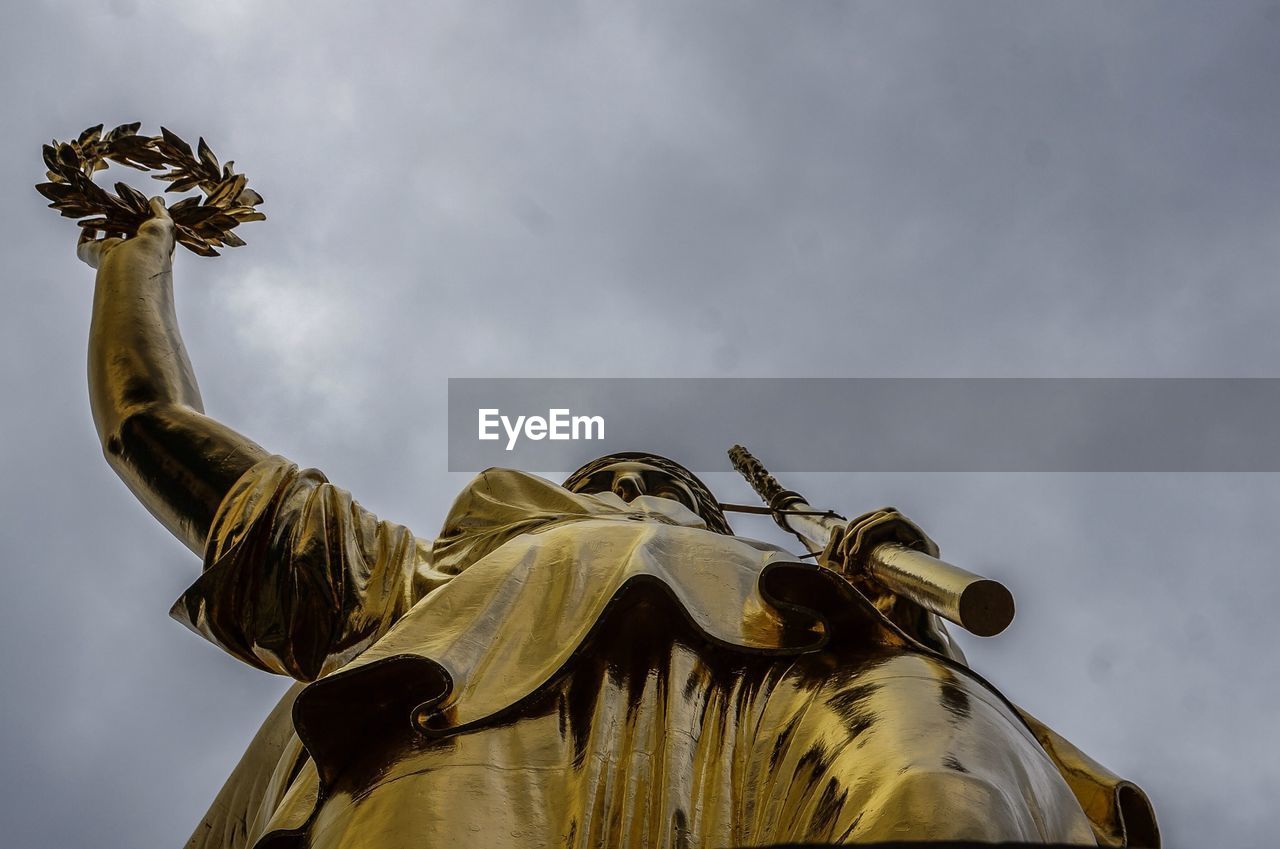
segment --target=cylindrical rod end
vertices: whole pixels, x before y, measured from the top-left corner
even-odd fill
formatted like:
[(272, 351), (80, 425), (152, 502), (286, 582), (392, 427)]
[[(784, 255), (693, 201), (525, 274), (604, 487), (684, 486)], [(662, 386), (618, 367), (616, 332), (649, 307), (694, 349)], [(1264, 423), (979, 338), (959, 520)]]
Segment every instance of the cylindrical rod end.
[(1004, 631), (1013, 620), (1015, 613), (1014, 599), (1010, 591), (998, 581), (983, 579), (969, 584), (964, 590), (959, 600), (958, 609), (962, 626), (971, 633), (981, 637), (994, 636)]

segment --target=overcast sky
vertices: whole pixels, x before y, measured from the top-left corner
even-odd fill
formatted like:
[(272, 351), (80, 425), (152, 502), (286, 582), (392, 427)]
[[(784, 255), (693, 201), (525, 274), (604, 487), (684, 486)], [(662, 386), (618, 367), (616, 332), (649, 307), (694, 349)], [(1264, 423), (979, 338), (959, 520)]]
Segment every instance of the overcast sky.
[[(236, 663), (167, 619), (168, 607), (200, 565), (136, 504), (101, 459), (89, 416), (83, 368), (93, 273), (73, 258), (74, 227), (41, 207), (39, 145), (99, 122), (164, 125), (236, 162), (263, 195), (270, 220), (240, 230), (250, 244), (211, 261), (180, 251), (176, 266), (180, 318), (210, 412), (273, 450), (322, 469), (374, 511), (432, 537), (466, 476), (445, 472), (445, 378), (458, 376), (1277, 376), (1280, 371), (1280, 5), (1274, 2), (486, 3), (31, 2), (10, 7), (0, 34), (4, 86), (0, 167), (6, 306), (0, 314), (5, 448), (0, 457), (2, 779), (0, 814), (6, 846), (123, 848), (182, 845), (285, 683)], [(799, 475), (787, 483), (849, 514), (893, 503), (921, 522), (951, 559), (1007, 581), (1019, 599), (1018, 621), (1000, 638), (964, 642), (973, 665), (1008, 695), (1153, 797), (1169, 847), (1273, 845), (1280, 785), (1280, 669), (1274, 655), (1280, 477), (1271, 474)], [(726, 474), (708, 479), (728, 501), (752, 497)], [(739, 531), (779, 540), (765, 524), (739, 520)], [(761, 407), (782, 428), (801, 411)]]

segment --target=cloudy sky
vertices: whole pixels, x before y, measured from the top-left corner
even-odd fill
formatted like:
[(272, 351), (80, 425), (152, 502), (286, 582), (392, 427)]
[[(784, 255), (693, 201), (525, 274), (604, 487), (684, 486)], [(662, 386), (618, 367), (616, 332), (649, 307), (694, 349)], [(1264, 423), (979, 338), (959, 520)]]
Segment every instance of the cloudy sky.
[[(666, 3), (300, 3), (34, 0), (10, 10), (0, 36), (4, 80), (0, 207), (5, 243), (0, 559), (4, 566), (0, 817), (8, 846), (176, 847), (184, 841), (285, 683), (232, 661), (167, 619), (166, 611), (200, 565), (135, 503), (102, 461), (89, 417), (83, 366), (93, 272), (73, 258), (74, 227), (41, 207), (39, 145), (99, 122), (164, 125), (235, 160), (265, 197), (269, 221), (243, 228), (250, 245), (211, 261), (180, 252), (176, 270), (180, 318), (210, 412), (274, 450), (323, 469), (375, 511), (432, 536), (465, 476), (446, 472), (445, 378), (456, 376), (1277, 376), (1280, 359), (1280, 5), (1274, 2)], [(1019, 621), (1002, 637), (964, 642), (975, 668), (1083, 748), (1151, 793), (1170, 847), (1272, 845), (1280, 786), (1280, 678), (1269, 621), (1279, 603), (1280, 477), (1268, 474), (847, 474), (796, 476), (789, 484), (849, 513), (894, 503), (930, 530), (948, 557), (1007, 581), (1019, 599)], [(727, 500), (749, 500), (743, 485), (727, 474), (708, 479)], [(797, 411), (761, 408), (783, 428)], [(740, 531), (775, 538), (768, 526), (741, 521)]]

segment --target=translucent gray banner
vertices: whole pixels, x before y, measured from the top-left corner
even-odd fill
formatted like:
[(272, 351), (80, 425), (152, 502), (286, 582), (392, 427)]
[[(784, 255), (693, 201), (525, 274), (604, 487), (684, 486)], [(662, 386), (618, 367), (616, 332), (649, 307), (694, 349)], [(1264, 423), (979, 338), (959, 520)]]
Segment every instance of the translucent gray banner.
[(525, 379), (453, 378), (448, 383), (449, 471), (474, 472), (494, 465), (536, 470), (569, 470), (594, 457), (618, 451), (655, 451), (700, 472), (728, 471), (727, 447), (742, 442), (778, 472), (866, 471), (889, 472), (1280, 472), (1280, 378), (1208, 379), (955, 379), (795, 378), (759, 379)]

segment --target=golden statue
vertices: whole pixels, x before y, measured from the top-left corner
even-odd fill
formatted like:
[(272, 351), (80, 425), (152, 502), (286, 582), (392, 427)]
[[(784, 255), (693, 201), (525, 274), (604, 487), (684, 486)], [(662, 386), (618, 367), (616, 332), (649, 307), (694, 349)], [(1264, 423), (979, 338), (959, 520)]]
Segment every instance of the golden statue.
[(1025, 841), (1121, 846), (1159, 845), (1147, 798), (1016, 707), (970, 669), (931, 614), (853, 568), (886, 541), (935, 557), (938, 549), (920, 529), (893, 510), (870, 512), (833, 535), (818, 563), (807, 563), (775, 546), (734, 535), (717, 500), (696, 477), (674, 462), (644, 454), (601, 458), (559, 484), (509, 469), (486, 470), (463, 489), (434, 540), (374, 517), (316, 470), (301, 470), (206, 415), (175, 319), (171, 284), (175, 227), (162, 201), (152, 200), (149, 218), (131, 238), (82, 239), (78, 255), (98, 271), (88, 360), (93, 417), (108, 461), (150, 511), (203, 561), (204, 570), (171, 610), (178, 621), (248, 664), (298, 681), (264, 724), (188, 844), (192, 847), (702, 847), (921, 840)]

